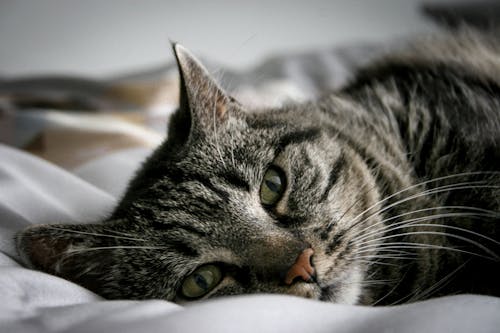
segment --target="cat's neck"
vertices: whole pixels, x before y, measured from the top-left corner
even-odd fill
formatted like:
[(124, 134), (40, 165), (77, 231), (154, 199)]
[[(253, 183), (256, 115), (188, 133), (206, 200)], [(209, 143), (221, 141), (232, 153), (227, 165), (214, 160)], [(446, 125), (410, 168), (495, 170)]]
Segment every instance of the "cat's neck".
[[(500, 142), (500, 137), (496, 130), (499, 121), (498, 110), (500, 106), (500, 80), (479, 79), (475, 74), (455, 65), (438, 63), (424, 65), (400, 64), (388, 65), (370, 73), (369, 79), (363, 77), (345, 89), (345, 93), (378, 117), (391, 124), (388, 128), (398, 128), (397, 134), (417, 177), (421, 179), (446, 176), (452, 173), (470, 172), (479, 168), (486, 170), (495, 170), (500, 153), (495, 148)], [(465, 156), (477, 156), (477, 160), (464, 168), (458, 169), (464, 163), (456, 163), (457, 159)], [(482, 103), (483, 98), (495, 101), (497, 105)], [(491, 156), (486, 161), (483, 156)]]

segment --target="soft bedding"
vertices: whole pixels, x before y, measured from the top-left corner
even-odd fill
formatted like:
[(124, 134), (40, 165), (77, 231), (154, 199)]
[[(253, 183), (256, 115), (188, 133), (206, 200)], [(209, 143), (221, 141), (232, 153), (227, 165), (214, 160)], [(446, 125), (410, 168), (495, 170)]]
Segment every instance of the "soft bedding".
[[(33, 224), (50, 223), (72, 223), (97, 220), (106, 216), (113, 208), (134, 171), (164, 136), (167, 116), (175, 107), (177, 95), (177, 78), (170, 65), (151, 73), (134, 75), (101, 82), (85, 82), (86, 90), (64, 91), (57, 79), (48, 81), (5, 83), (1, 86), (0, 149), (0, 332), (225, 332), (498, 332), (500, 328), (500, 298), (474, 295), (454, 296), (401, 306), (373, 308), (332, 304), (281, 295), (254, 295), (233, 297), (181, 306), (161, 300), (141, 301), (108, 301), (73, 283), (23, 266), (16, 252), (13, 237), (16, 231)], [(306, 99), (344, 82), (355, 67), (380, 51), (375, 47), (355, 47), (271, 59), (252, 71), (253, 75), (227, 72), (221, 76), (222, 82), (231, 82), (230, 89), (242, 102), (263, 105), (277, 105), (292, 99)], [(79, 91), (78, 103), (74, 103), (74, 92)], [(82, 88), (81, 81), (73, 83)]]

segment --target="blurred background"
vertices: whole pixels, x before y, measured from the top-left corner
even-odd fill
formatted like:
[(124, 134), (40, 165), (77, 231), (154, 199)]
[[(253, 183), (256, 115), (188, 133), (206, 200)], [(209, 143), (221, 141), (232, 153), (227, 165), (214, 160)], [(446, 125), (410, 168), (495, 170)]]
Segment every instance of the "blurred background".
[[(196, 54), (236, 69), (250, 67), (266, 56), (362, 42), (374, 42), (385, 41), (422, 32), (434, 31), (437, 27), (422, 15), (422, 0), (307, 0), (257, 0), (251, 1), (187, 0), (0, 0), (0, 76), (4, 77), (49, 74), (69, 74), (100, 78), (119, 73), (159, 65), (173, 60), (168, 40), (180, 41)], [(472, 3), (476, 0), (426, 0), (426, 4), (437, 5), (455, 3)]]
[(500, 0), (260, 0), (246, 1), (198, 0), (0, 0), (0, 143), (22, 150), (70, 171), (99, 188), (119, 196), (137, 163), (162, 141), (166, 134), (169, 117), (178, 106), (179, 79), (169, 40), (181, 42), (200, 58), (219, 84), (245, 107), (259, 110), (312, 99), (338, 88), (347, 83), (359, 68), (382, 54), (403, 46), (415, 36), (457, 26), (465, 21), (477, 27), (489, 29), (500, 22)]

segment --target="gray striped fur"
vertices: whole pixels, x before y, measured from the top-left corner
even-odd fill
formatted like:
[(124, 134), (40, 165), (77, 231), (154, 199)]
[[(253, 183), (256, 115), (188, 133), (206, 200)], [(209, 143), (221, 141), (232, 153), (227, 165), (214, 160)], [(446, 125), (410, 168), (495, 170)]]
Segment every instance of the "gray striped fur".
[[(181, 75), (181, 105), (171, 120), (167, 139), (143, 165), (113, 214), (105, 222), (88, 225), (32, 226), (16, 236), (19, 249), (30, 265), (76, 282), (108, 298), (150, 299), (155, 298), (185, 302), (178, 292), (183, 279), (201, 265), (208, 263), (220, 264), (225, 278), (207, 297), (255, 293), (282, 293), (347, 304), (395, 304), (457, 293), (476, 293), (500, 296), (500, 189), (500, 39), (494, 35), (480, 35), (464, 29), (459, 35), (421, 41), (364, 69), (343, 89), (311, 102), (264, 110), (248, 110), (222, 91), (199, 63), (182, 47), (174, 46)], [(279, 166), (287, 176), (287, 187), (283, 197), (273, 209), (265, 208), (259, 201), (259, 190), (264, 172), (271, 165)], [(282, 283), (283, 275), (304, 248), (309, 246), (314, 249), (312, 261), (318, 277), (314, 283), (297, 282), (289, 286)]]

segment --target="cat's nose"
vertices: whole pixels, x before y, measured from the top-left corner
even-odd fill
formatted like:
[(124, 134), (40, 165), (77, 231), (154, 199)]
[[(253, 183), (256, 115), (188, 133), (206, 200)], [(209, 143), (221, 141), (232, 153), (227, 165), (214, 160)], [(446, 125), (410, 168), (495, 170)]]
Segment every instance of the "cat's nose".
[(289, 269), (286, 274), (284, 280), (284, 284), (291, 285), (295, 280), (300, 279), (305, 282), (314, 282), (316, 277), (316, 273), (314, 267), (312, 266), (311, 259), (315, 251), (311, 248), (307, 248), (303, 250), (297, 258), (295, 262)]

